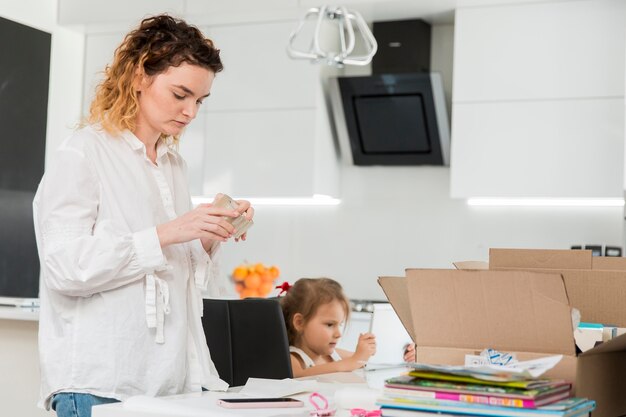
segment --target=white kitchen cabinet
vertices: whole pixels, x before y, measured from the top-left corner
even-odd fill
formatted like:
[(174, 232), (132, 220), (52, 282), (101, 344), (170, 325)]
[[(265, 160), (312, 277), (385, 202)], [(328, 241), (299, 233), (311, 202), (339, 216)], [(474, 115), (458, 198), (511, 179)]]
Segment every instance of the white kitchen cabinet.
[(204, 194), (212, 195), (219, 191), (241, 196), (269, 197), (308, 196), (313, 195), (314, 151), (314, 132), (315, 110), (311, 109), (295, 110), (212, 112), (207, 115), (205, 128), (204, 179)]
[(455, 26), (454, 87), (454, 99), (455, 103), (494, 100), (514, 100), (589, 97), (615, 97), (624, 95), (624, 53), (626, 34), (625, 16), (626, 4), (623, 0), (587, 0), (488, 7), (464, 8), (457, 10)]
[(459, 7), (456, 14), (451, 155), (451, 196), (458, 198), (481, 197), (565, 197), (574, 198), (622, 196), (624, 140), (624, 79), (626, 55), (626, 2), (619, 0), (580, 0), (569, 1)]
[(100, 24), (107, 22), (134, 21), (139, 17), (166, 12), (176, 16), (186, 17), (192, 23), (200, 21), (206, 23), (241, 22), (251, 20), (264, 20), (268, 21), (287, 16), (293, 17), (299, 10), (299, 3), (292, 0), (231, 0), (227, 1), (215, 0), (125, 0), (89, 1), (79, 0), (58, 0), (58, 18), (60, 24)]
[(319, 78), (319, 66), (303, 60), (292, 60), (287, 56), (286, 45), (290, 34), (297, 24), (296, 20), (287, 22), (248, 24), (209, 27), (204, 30), (220, 50), (225, 70), (217, 75), (212, 91), (212, 96), (206, 103), (206, 107), (209, 111), (286, 109), (301, 108), (312, 108), (316, 107), (315, 91)]
[(260, 21), (278, 21), (287, 18), (297, 18), (300, 14), (300, 5), (296, 2), (292, 0), (230, 0), (226, 1), (214, 0), (184, 0), (185, 13), (192, 21), (197, 20), (207, 24), (223, 24)]
[(139, 17), (148, 16), (148, 15), (167, 12), (174, 15), (180, 15), (184, 10), (184, 0), (119, 0), (95, 1), (73, 0), (58, 0), (58, 20), (60, 24), (68, 25), (69, 24), (86, 24), (126, 20), (130, 19), (135, 20)]
[(216, 192), (225, 192), (236, 196), (259, 197), (310, 197), (315, 193), (337, 196), (338, 182), (338, 167), (328, 115), (321, 88), (319, 66), (306, 61), (289, 59), (285, 50), (289, 35), (296, 25), (296, 20), (284, 22), (256, 23), (209, 27), (204, 30), (221, 50), (225, 70), (218, 74), (213, 85), (211, 96), (205, 103), (205, 137), (203, 194), (212, 195)]
[(452, 197), (578, 197), (585, 198), (622, 197), (622, 183), (624, 123), (624, 108), (623, 99), (587, 99), (581, 100), (483, 103), (479, 105), (467, 104), (456, 104), (453, 123), (454, 139), (456, 148), (452, 155), (451, 168), (451, 193)]

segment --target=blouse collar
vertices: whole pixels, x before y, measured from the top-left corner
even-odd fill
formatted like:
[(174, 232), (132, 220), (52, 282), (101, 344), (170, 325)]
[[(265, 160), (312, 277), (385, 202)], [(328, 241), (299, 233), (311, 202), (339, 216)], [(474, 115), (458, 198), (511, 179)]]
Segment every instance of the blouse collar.
[[(122, 136), (125, 141), (133, 150), (138, 151), (142, 151), (146, 156), (146, 150), (145, 145), (142, 141), (138, 139), (136, 135), (127, 129), (122, 132)], [(173, 150), (161, 139), (157, 142), (157, 160), (161, 158), (165, 154)]]

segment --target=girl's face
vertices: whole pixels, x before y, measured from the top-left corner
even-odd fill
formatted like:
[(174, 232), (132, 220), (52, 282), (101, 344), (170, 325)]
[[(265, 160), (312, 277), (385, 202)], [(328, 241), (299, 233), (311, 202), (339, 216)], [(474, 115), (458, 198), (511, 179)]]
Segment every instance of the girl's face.
[(186, 63), (182, 63), (179, 67), (170, 67), (164, 72), (151, 77), (143, 77), (137, 81), (139, 108), (136, 123), (136, 136), (143, 140), (158, 138), (160, 134), (171, 135), (177, 135), (181, 133), (185, 126), (195, 118), (202, 102), (209, 94), (215, 74), (206, 68)]
[(300, 341), (303, 347), (307, 348), (313, 353), (317, 355), (330, 355), (334, 351), (341, 336), (341, 327), (345, 320), (345, 313), (342, 304), (337, 300), (333, 300), (332, 302), (319, 306), (316, 313), (302, 328)]

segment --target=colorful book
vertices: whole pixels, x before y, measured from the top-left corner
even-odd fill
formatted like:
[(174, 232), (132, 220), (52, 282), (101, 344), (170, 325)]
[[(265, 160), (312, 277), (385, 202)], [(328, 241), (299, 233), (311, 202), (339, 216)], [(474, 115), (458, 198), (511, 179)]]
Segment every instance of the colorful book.
[(583, 403), (588, 400), (586, 398), (572, 397), (565, 400), (560, 401), (543, 407), (541, 408), (548, 410), (564, 410), (575, 407)]
[(505, 407), (526, 408), (536, 408), (540, 406), (550, 404), (560, 400), (568, 398), (570, 395), (569, 390), (537, 399), (525, 399), (497, 396), (485, 395), (448, 392), (413, 390), (409, 390), (390, 388), (386, 388), (384, 391), (386, 398), (403, 399), (410, 400), (424, 398), (431, 398), (439, 400), (455, 401), (467, 403), (471, 403)]
[(383, 408), (381, 411), (383, 417), (460, 417), (458, 416), (469, 417), (461, 414), (436, 413), (425, 411), (420, 411), (401, 409)]
[(447, 381), (460, 382), (475, 384), (524, 389), (534, 389), (549, 386), (557, 381), (550, 379), (537, 379), (527, 380), (505, 381), (489, 381), (468, 376), (463, 376), (450, 374), (413, 370), (408, 373), (409, 376), (426, 379), (431, 379)]
[(571, 384), (561, 380), (556, 380), (552, 384), (532, 389), (525, 389), (479, 384), (427, 379), (413, 377), (406, 375), (395, 377), (386, 380), (385, 386), (391, 388), (426, 391), (433, 391), (450, 392), (471, 394), (476, 393), (483, 394), (487, 394), (491, 396), (503, 396), (512, 398), (529, 399), (536, 399), (562, 392), (568, 392), (571, 388)]
[(411, 399), (413, 400), (382, 398), (377, 401), (377, 404), (383, 408), (383, 416), (386, 409), (395, 409), (437, 413), (442, 413), (479, 416), (506, 417), (576, 417), (592, 411), (595, 407), (595, 402), (591, 400), (587, 400), (571, 407), (569, 402), (563, 407), (570, 407), (560, 410), (554, 408), (555, 404), (558, 408), (558, 403), (552, 404), (552, 407), (548, 408), (541, 407), (535, 408), (516, 408), (495, 406), (434, 399)]
[[(382, 411), (382, 417), (470, 417), (466, 414), (460, 414), (444, 413), (424, 411), (420, 411), (404, 409), (384, 408), (380, 411)], [(590, 411), (585, 411), (587, 412), (583, 412), (569, 416), (570, 417), (590, 417)]]

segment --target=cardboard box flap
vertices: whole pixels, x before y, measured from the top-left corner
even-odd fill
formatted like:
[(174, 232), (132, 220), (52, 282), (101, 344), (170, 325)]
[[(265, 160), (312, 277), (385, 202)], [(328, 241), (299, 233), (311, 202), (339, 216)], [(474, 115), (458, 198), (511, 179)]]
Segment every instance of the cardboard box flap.
[(626, 272), (614, 270), (578, 270), (566, 269), (562, 270), (548, 269), (522, 269), (507, 269), (508, 271), (519, 270), (542, 273), (560, 273), (563, 278), (570, 305), (578, 309), (584, 322), (598, 323), (620, 327), (626, 327), (626, 310), (623, 303), (626, 298)]
[(592, 269), (597, 270), (605, 270), (626, 271), (626, 257), (592, 257)]
[(412, 321), (409, 296), (407, 290), (405, 277), (379, 277), (378, 282), (405, 328), (409, 334), (413, 341), (415, 341), (414, 327)]
[(626, 352), (626, 335), (621, 336), (603, 343), (587, 351), (579, 356), (585, 355), (585, 356), (604, 353), (615, 352)]
[(546, 250), (524, 249), (495, 249), (491, 248), (489, 252), (489, 269), (519, 268), (562, 269), (592, 269), (592, 252), (589, 250)]
[(489, 264), (488, 262), (480, 261), (456, 261), (458, 262), (453, 262), (453, 264), (457, 270), (488, 270), (489, 268)]
[(488, 347), (503, 351), (531, 352), (573, 355), (575, 351), (570, 308), (561, 275), (521, 271), (476, 271), (407, 269), (406, 288), (411, 301), (410, 306), (415, 342), (418, 347), (445, 347), (481, 350)]
[(580, 310), (582, 321), (620, 327), (626, 327), (626, 309), (624, 305), (626, 298), (626, 273), (619, 271), (600, 270), (596, 271), (569, 271), (562, 271), (570, 304)]

